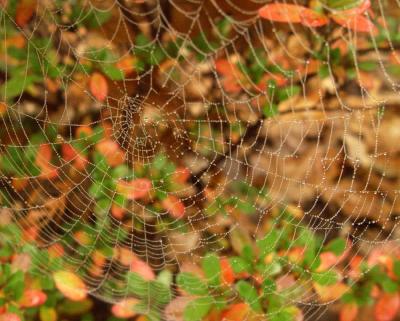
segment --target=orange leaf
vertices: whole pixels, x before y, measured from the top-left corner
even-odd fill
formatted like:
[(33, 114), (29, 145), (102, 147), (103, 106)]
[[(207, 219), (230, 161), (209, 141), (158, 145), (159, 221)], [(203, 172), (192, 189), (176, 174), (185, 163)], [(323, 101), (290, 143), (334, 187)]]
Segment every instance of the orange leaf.
[(125, 213), (125, 209), (121, 207), (115, 203), (113, 203), (111, 209), (111, 213), (114, 218), (118, 220), (124, 219), (123, 218)]
[(83, 136), (89, 136), (93, 134), (93, 130), (90, 126), (86, 125), (81, 125), (83, 126), (79, 126), (76, 131), (76, 137), (79, 138)]
[(21, 307), (27, 308), (36, 307), (41, 305), (45, 303), (47, 299), (47, 295), (43, 292), (39, 290), (26, 290), (23, 294), (23, 295), (19, 303)]
[(90, 89), (90, 90), (94, 97), (101, 102), (103, 102), (106, 98), (108, 94), (108, 86), (106, 78), (101, 74), (97, 72), (95, 72), (91, 75), (89, 83)]
[(221, 320), (228, 321), (239, 321), (246, 320), (248, 319), (248, 315), (250, 312), (250, 307), (245, 303), (238, 303), (230, 306), (222, 313), (222, 317)]
[(353, 321), (356, 319), (358, 312), (358, 307), (357, 305), (353, 303), (354, 304), (345, 304), (340, 311), (340, 321)]
[(375, 36), (378, 32), (377, 28), (373, 23), (373, 22), (366, 17), (362, 15), (355, 15), (351, 16), (340, 14), (341, 15), (333, 15), (332, 18), (336, 23), (344, 27), (352, 30), (356, 32), (371, 33)]
[(313, 28), (317, 27), (321, 27), (328, 24), (329, 23), (329, 19), (325, 16), (319, 13), (309, 9), (302, 11), (300, 15), (301, 17), (301, 23), (306, 26), (309, 27)]
[(145, 178), (138, 178), (129, 182), (123, 181), (119, 181), (117, 185), (117, 191), (124, 195), (129, 199), (132, 200), (142, 199), (148, 196), (152, 188), (152, 183), (149, 179)]
[(375, 320), (378, 321), (389, 321), (393, 320), (396, 316), (400, 306), (400, 298), (398, 293), (391, 294), (389, 293), (384, 293), (378, 301), (375, 306), (374, 310)]
[(127, 55), (116, 63), (116, 67), (123, 71), (125, 75), (131, 75), (134, 70), (136, 58), (130, 55)]
[(29, 183), (29, 179), (27, 178), (12, 178), (12, 183), (13, 189), (14, 187), (16, 191), (20, 191), (27, 187), (28, 183)]
[(22, 28), (29, 22), (35, 12), (36, 8), (36, 0), (21, 0), (23, 1), (19, 1), (19, 2), (16, 9), (16, 13), (15, 20), (18, 26)]
[(96, 150), (98, 151), (106, 158), (107, 162), (110, 166), (117, 166), (123, 164), (125, 161), (125, 153), (120, 147), (117, 142), (111, 139), (105, 139), (97, 144), (96, 146)]
[(345, 284), (340, 282), (335, 284), (327, 286), (323, 286), (317, 283), (313, 283), (314, 288), (319, 297), (322, 302), (327, 302), (334, 301), (340, 299), (348, 290), (349, 292), (349, 287)]
[(135, 305), (139, 303), (139, 300), (135, 298), (127, 298), (112, 306), (111, 310), (114, 315), (115, 316), (119, 318), (131, 318), (137, 315), (137, 313), (135, 310)]
[(221, 82), (224, 89), (229, 93), (237, 93), (241, 91), (242, 87), (240, 84), (240, 80), (243, 76), (239, 69), (232, 63), (226, 59), (218, 59), (215, 64), (216, 71), (220, 74), (224, 76)]
[(76, 241), (81, 245), (87, 245), (91, 243), (91, 239), (89, 235), (85, 232), (81, 230), (74, 233), (74, 237), (75, 241)]
[(306, 7), (300, 5), (279, 3), (274, 3), (272, 4), (268, 4), (263, 7), (259, 10), (259, 15), (260, 17), (271, 21), (287, 23), (301, 23), (306, 26), (311, 27), (318, 27), (323, 26), (329, 23), (329, 20), (326, 16), (322, 15), (317, 12)]
[(237, 93), (241, 91), (242, 90), (242, 86), (239, 84), (237, 79), (233, 77), (227, 77), (221, 81), (223, 87), (227, 93)]
[(176, 169), (173, 175), (173, 181), (182, 184), (186, 183), (190, 176), (190, 172), (188, 168), (182, 167), (180, 167)]
[(55, 177), (58, 175), (56, 167), (50, 163), (52, 156), (52, 149), (50, 144), (41, 144), (39, 147), (37, 154), (36, 160), (36, 164), (41, 170), (41, 175), (39, 175), (43, 178), (50, 179)]
[(74, 301), (80, 301), (85, 299), (87, 295), (87, 291), (86, 286), (79, 276), (71, 272), (67, 271), (58, 271), (54, 273), (53, 272), (53, 276), (57, 289), (67, 298)]
[(50, 257), (53, 258), (62, 257), (64, 254), (65, 253), (64, 248), (61, 244), (57, 243), (56, 243), (52, 245), (47, 249), (47, 250)]
[(222, 275), (222, 280), (227, 284), (233, 284), (233, 283), (235, 280), (235, 275), (233, 270), (227, 258), (221, 258), (220, 260), (220, 264)]
[(8, 108), (6, 103), (1, 101), (0, 102), (0, 116), (4, 115), (7, 111)]
[(101, 252), (99, 250), (95, 250), (92, 255), (92, 260), (94, 264), (98, 266), (102, 266), (105, 265), (106, 260), (106, 256)]
[(180, 199), (173, 195), (170, 195), (162, 201), (162, 205), (164, 209), (168, 211), (171, 216), (177, 219), (182, 218), (185, 212), (185, 208), (183, 203), (182, 203)]
[(215, 66), (216, 70), (219, 74), (227, 76), (231, 76), (233, 71), (235, 68), (235, 67), (231, 62), (226, 59), (218, 59), (217, 61), (216, 59)]
[(319, 272), (325, 271), (327, 270), (338, 263), (338, 256), (337, 256), (332, 252), (324, 252), (320, 254), (320, 264), (317, 270)]

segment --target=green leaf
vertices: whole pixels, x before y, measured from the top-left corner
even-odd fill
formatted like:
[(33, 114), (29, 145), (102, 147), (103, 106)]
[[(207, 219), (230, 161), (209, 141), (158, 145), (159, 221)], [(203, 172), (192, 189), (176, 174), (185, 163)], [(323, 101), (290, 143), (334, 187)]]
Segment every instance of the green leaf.
[(356, 7), (361, 4), (363, 0), (321, 0), (321, 2), (327, 6), (332, 9), (341, 10), (345, 10), (350, 9)]
[(270, 263), (263, 263), (261, 266), (261, 271), (263, 276), (273, 276), (277, 275), (282, 272), (282, 267), (280, 263), (276, 260), (274, 260)]
[(157, 281), (150, 281), (149, 284), (149, 293), (148, 300), (150, 301), (149, 304), (153, 306), (161, 306), (166, 304), (171, 300), (172, 296), (170, 289), (170, 287), (161, 282)]
[(135, 272), (131, 272), (127, 274), (128, 287), (128, 291), (134, 295), (140, 298), (147, 299), (149, 296), (149, 282), (146, 281), (142, 276)]
[(91, 28), (97, 28), (101, 26), (108, 21), (111, 17), (111, 11), (102, 11), (92, 7), (84, 22), (86, 24)]
[(301, 90), (299, 86), (289, 86), (278, 90), (277, 92), (277, 96), (279, 102), (284, 101), (300, 93)]
[(247, 272), (251, 272), (252, 267), (251, 266), (249, 262), (240, 257), (233, 257), (229, 259), (229, 260), (233, 270), (236, 273)]
[(270, 231), (269, 231), (265, 237), (263, 239), (257, 240), (257, 246), (260, 250), (261, 251), (260, 256), (263, 257), (270, 253), (274, 251), (277, 246), (280, 239), (280, 235), (278, 231), (274, 229)]
[(217, 286), (220, 284), (220, 279), (221, 271), (220, 262), (218, 256), (210, 253), (205, 256), (202, 261), (202, 267), (208, 282), (210, 285)]
[(397, 259), (394, 263), (393, 269), (395, 274), (397, 278), (400, 278), (400, 261), (398, 260)]
[(179, 274), (177, 278), (177, 282), (178, 286), (188, 293), (190, 294), (197, 295), (207, 295), (208, 293), (208, 289), (205, 283), (198, 277), (193, 274), (185, 272)]
[(124, 78), (124, 74), (122, 70), (111, 64), (106, 62), (107, 63), (101, 63), (100, 66), (101, 69), (106, 76), (110, 79), (116, 81), (123, 80)]
[(369, 72), (376, 70), (378, 68), (378, 64), (376, 62), (372, 61), (362, 61), (364, 62), (359, 62), (358, 65), (359, 68), (364, 71)]
[(346, 247), (346, 243), (345, 239), (341, 238), (337, 238), (333, 240), (326, 245), (325, 250), (328, 251), (333, 252), (335, 255), (340, 256), (344, 252)]
[(201, 320), (207, 315), (210, 310), (212, 306), (214, 301), (213, 298), (207, 296), (205, 297), (198, 298), (193, 301), (192, 301), (185, 307), (184, 314), (184, 320), (187, 321), (196, 321)]
[(330, 270), (319, 273), (320, 272), (313, 272), (311, 276), (312, 276), (312, 280), (321, 285), (326, 286), (335, 284), (337, 281), (338, 277), (336, 272), (331, 270)]
[(67, 299), (62, 301), (62, 302), (58, 307), (58, 309), (59, 313), (68, 316), (78, 316), (84, 314), (88, 312), (92, 309), (93, 305), (93, 301), (90, 299), (86, 299), (78, 301), (74, 301)]
[(11, 299), (16, 300), (20, 299), (22, 297), (25, 285), (24, 284), (24, 273), (20, 270), (11, 275), (4, 288), (4, 292), (7, 298)]
[(7, 82), (0, 86), (0, 95), (4, 96), (4, 100), (9, 100), (19, 96), (25, 91), (27, 87), (40, 80), (41, 79), (37, 76), (33, 75), (20, 75), (18, 76), (14, 76), (10, 79), (6, 81)]
[(398, 288), (398, 287), (397, 283), (392, 280), (387, 276), (385, 274), (385, 276), (380, 282), (381, 285), (384, 291), (389, 293), (393, 293), (397, 292)]
[(240, 280), (236, 285), (236, 290), (238, 291), (239, 295), (243, 300), (249, 304), (251, 308), (257, 312), (262, 312), (262, 309), (258, 294), (255, 288), (249, 283), (243, 280)]
[[(138, 313), (146, 316), (146, 320), (151, 321), (159, 321), (161, 320), (161, 316), (158, 308), (158, 311), (157, 308), (151, 306), (150, 307), (148, 303), (144, 302), (140, 302), (134, 306), (135, 310)], [(121, 321), (121, 319), (118, 319), (118, 321)]]
[(271, 321), (294, 321), (295, 319), (289, 308), (285, 308), (285, 309), (279, 311), (275, 313), (275, 312), (270, 315), (268, 315), (268, 320)]
[(263, 109), (263, 113), (266, 118), (269, 118), (274, 116), (278, 114), (278, 105), (275, 105), (277, 104), (267, 102), (264, 106)]
[(274, 280), (267, 278), (265, 278), (262, 284), (263, 295), (265, 296), (268, 295), (272, 294), (276, 292), (276, 284)]
[(173, 276), (172, 272), (167, 269), (164, 269), (159, 273), (157, 277), (157, 281), (163, 284), (168, 287), (170, 287), (172, 283)]

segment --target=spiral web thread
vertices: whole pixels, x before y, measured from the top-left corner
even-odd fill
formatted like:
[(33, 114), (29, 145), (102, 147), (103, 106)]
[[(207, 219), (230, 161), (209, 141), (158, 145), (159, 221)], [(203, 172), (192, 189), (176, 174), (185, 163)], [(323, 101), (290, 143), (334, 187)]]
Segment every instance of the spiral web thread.
[[(69, 60), (69, 69), (52, 78), (59, 83), (58, 93), (54, 94), (42, 83), (36, 82), (31, 90), (12, 98), (2, 120), (2, 160), (16, 150), (23, 151), (11, 165), (12, 175), (3, 169), (2, 190), (4, 209), (10, 209), (19, 226), (39, 228), (38, 244), (45, 249), (58, 244), (64, 246), (63, 266), (80, 274), (96, 297), (115, 303), (129, 296), (126, 278), (127, 268), (113, 251), (97, 276), (90, 272), (93, 252), (98, 248), (131, 250), (157, 271), (167, 268), (177, 271), (190, 261), (199, 262), (209, 250), (223, 256), (228, 252), (225, 241), (242, 232), (243, 223), (253, 227), (248, 236), (257, 240), (266, 234), (262, 224), (273, 213), (286, 210), (305, 211), (299, 222), (328, 241), (333, 234), (350, 238), (355, 249), (362, 243), (365, 256), (373, 246), (396, 241), (398, 201), (396, 158), (397, 150), (383, 133), (391, 128), (388, 121), (397, 114), (393, 109), (398, 102), (398, 81), (390, 68), (399, 61), (396, 42), (386, 26), (399, 9), (400, 2), (379, 0), (374, 5), (374, 21), (380, 20), (383, 49), (372, 34), (355, 32), (334, 25), (322, 36), (319, 29), (305, 28), (295, 24), (282, 25), (260, 19), (256, 11), (265, 3), (253, 1), (244, 4), (240, 1), (170, 1), (88, 1), (83, 12), (71, 21), (61, 21), (79, 1), (45, 1), (37, 3), (32, 21), (21, 30), (10, 11), (2, 10), (1, 17), (3, 47), (15, 34), (7, 34), (7, 24), (22, 34), (31, 54), (38, 54), (44, 78), (51, 78), (47, 73), (55, 55)], [(189, 182), (167, 192), (162, 178), (146, 177), (153, 180), (153, 193), (178, 195), (185, 206), (185, 218), (175, 220), (166, 210), (140, 200), (132, 200), (126, 206), (124, 219), (116, 219), (109, 211), (119, 192), (108, 185), (109, 181), (116, 183), (112, 166), (90, 159), (85, 169), (71, 174), (73, 159), (66, 161), (60, 151), (60, 144), (82, 144), (84, 154), (105, 138), (95, 142), (96, 133), (77, 138), (76, 131), (85, 125), (94, 128), (105, 125), (109, 136), (123, 152), (126, 168), (118, 178), (126, 181), (139, 176), (136, 168), (159, 164), (162, 171), (173, 162), (179, 171), (189, 168)], [(137, 40), (140, 33), (152, 40), (145, 54), (156, 60), (139, 73), (134, 72), (119, 80), (108, 79), (109, 96), (101, 104), (86, 85), (91, 72), (81, 67), (87, 63), (111, 66), (143, 49)], [(216, 71), (216, 65), (223, 60), (232, 66), (251, 60), (267, 75), (280, 74), (286, 82), (286, 91), (301, 90), (292, 97), (278, 104), (278, 110), (267, 116), (276, 88), (272, 81), (262, 88), (246, 75), (235, 78), (240, 89), (230, 90), (224, 82), (229, 77)], [(346, 82), (334, 72), (334, 62), (328, 61), (323, 65), (327, 74), (321, 79), (311, 65), (317, 49), (310, 46), (317, 37), (322, 48), (326, 39), (334, 39), (353, 46), (346, 68), (354, 72), (354, 77)], [(58, 174), (57, 178), (45, 179), (32, 171), (33, 163), (17, 160), (42, 144), (52, 146), (52, 163)], [(90, 12), (96, 12), (95, 21), (105, 13), (111, 13), (110, 21), (88, 33), (82, 25)], [(309, 307), (304, 316), (312, 320), (325, 306), (312, 297), (293, 301)], [(224, 216), (218, 202), (220, 197), (233, 197), (231, 210), (240, 212), (241, 219)], [(75, 234), (84, 227), (94, 240), (93, 244), (76, 246)], [(36, 37), (51, 39), (51, 47), (41, 47), (34, 41)], [(7, 58), (2, 64), (3, 79), (9, 78), (8, 66), (13, 58)], [(19, 82), (30, 82), (31, 72), (27, 64)], [(366, 75), (362, 67), (371, 59), (377, 67)], [(97, 57), (104, 48), (114, 54), (105, 61)], [(8, 98), (11, 84), (3, 82), (1, 95)], [(28, 182), (23, 190), (14, 187), (12, 179)], [(94, 198), (92, 185), (101, 183), (102, 192)], [(251, 204), (251, 215), (243, 214), (240, 204)], [(240, 189), (238, 184), (257, 187), (256, 193), (250, 188)], [(40, 133), (42, 138), (33, 140), (31, 133)], [(176, 46), (174, 57), (167, 47)], [(202, 41), (198, 41), (198, 34), (208, 35)], [(79, 69), (80, 79), (71, 75)], [(299, 284), (298, 288), (304, 289), (308, 284)], [(368, 230), (375, 231), (371, 239)], [(164, 58), (157, 62), (157, 54)]]

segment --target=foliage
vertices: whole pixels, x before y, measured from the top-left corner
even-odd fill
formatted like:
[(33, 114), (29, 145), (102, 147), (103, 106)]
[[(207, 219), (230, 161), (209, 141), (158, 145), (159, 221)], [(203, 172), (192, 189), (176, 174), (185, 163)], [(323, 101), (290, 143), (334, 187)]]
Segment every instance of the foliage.
[[(230, 16), (217, 20), (214, 29), (193, 34), (190, 43), (168, 37), (156, 40), (144, 26), (135, 31), (133, 46), (125, 51), (116, 46), (84, 44), (81, 55), (59, 54), (57, 38), (27, 34), (33, 30), (38, 0), (0, 1), (1, 10), (0, 51), (0, 117), (4, 124), (12, 123), (14, 134), (1, 129), (3, 143), (0, 152), (0, 173), (2, 177), (0, 221), (0, 321), (40, 320), (45, 321), (73, 318), (88, 321), (96, 320), (96, 291), (92, 297), (93, 280), (104, 280), (101, 286), (124, 295), (108, 307), (108, 321), (124, 319), (159, 321), (184, 298), (185, 305), (181, 310), (184, 321), (209, 320), (256, 321), (303, 320), (303, 311), (294, 302), (315, 300), (322, 304), (339, 301), (341, 321), (355, 321), (362, 309), (372, 307), (376, 321), (392, 321), (400, 310), (400, 254), (378, 247), (364, 258), (352, 252), (353, 241), (338, 233), (329, 240), (312, 230), (293, 207), (278, 207), (271, 200), (267, 186), (261, 184), (247, 173), (240, 180), (220, 179), (220, 173), (203, 178), (201, 167), (196, 175), (180, 161), (178, 149), (159, 148), (146, 162), (134, 162), (116, 133), (120, 126), (135, 127), (135, 110), (124, 110), (124, 116), (104, 115), (107, 105), (124, 99), (112, 97), (118, 84), (133, 82), (149, 74), (159, 76), (166, 70), (177, 83), (186, 81), (174, 68), (177, 62), (199, 64), (227, 94), (237, 98), (250, 92), (263, 97), (250, 104), (258, 118), (256, 122), (249, 117), (233, 120), (229, 102), (218, 100), (206, 111), (223, 129), (213, 126), (199, 118), (184, 125), (184, 144), (212, 167), (218, 167), (218, 156), (243, 145), (250, 124), (276, 120), (303, 93), (308, 77), (336, 88), (329, 80), (338, 78), (342, 83), (363, 86), (380, 64), (372, 54), (356, 62), (357, 48), (335, 36), (353, 32), (360, 38), (365, 52), (400, 44), (399, 21), (392, 17), (382, 21), (369, 0), (334, 0), (304, 1), (304, 5), (275, 1), (259, 7), (256, 19), (260, 26), (278, 28), (303, 28), (314, 49), (307, 53), (307, 65), (298, 65), (295, 60), (281, 53), (271, 56), (263, 42), (244, 50), (239, 54), (218, 49), (232, 43), (237, 31)], [(129, 246), (137, 236), (159, 235), (154, 243), (174, 237), (182, 237), (196, 228), (198, 239), (210, 239), (206, 248), (196, 249), (190, 259), (195, 267), (191, 269), (177, 264), (163, 266), (151, 261), (141, 251)], [(35, 103), (49, 94), (56, 102), (50, 108), (70, 107), (62, 93), (79, 91), (75, 105), (89, 93), (89, 103), (73, 110), (80, 123), (79, 128), (63, 122), (56, 127), (46, 113), (39, 111), (40, 125), (28, 117), (17, 123), (19, 101), (26, 99)], [(62, 28), (93, 37), (114, 23), (112, 12), (87, 5), (87, 1), (74, 1), (63, 14), (54, 15)], [(179, 113), (166, 110), (146, 120), (157, 134), (175, 148), (178, 134), (162, 126), (167, 118), (177, 121)], [(80, 186), (77, 198), (88, 204), (85, 213), (68, 213), (64, 202), (74, 203), (75, 186)], [(59, 237), (50, 247), (43, 235), (57, 221)], [(389, 73), (400, 74), (398, 56), (392, 55), (385, 60)], [(207, 223), (200, 227), (192, 228), (198, 218), (192, 211), (194, 202)], [(237, 227), (228, 234), (229, 225), (214, 231), (213, 226), (226, 220)], [(54, 12), (62, 12), (64, 1), (54, 1)], [(66, 257), (85, 263), (76, 270)], [(257, 232), (251, 233), (245, 229), (256, 221)], [(62, 218), (80, 216), (73, 224)], [(217, 189), (222, 183), (227, 188), (223, 193)], [(193, 189), (200, 195), (193, 200)], [(115, 276), (105, 277), (115, 269)], [(63, 118), (55, 111), (51, 116)], [(174, 235), (166, 233), (167, 227)]]

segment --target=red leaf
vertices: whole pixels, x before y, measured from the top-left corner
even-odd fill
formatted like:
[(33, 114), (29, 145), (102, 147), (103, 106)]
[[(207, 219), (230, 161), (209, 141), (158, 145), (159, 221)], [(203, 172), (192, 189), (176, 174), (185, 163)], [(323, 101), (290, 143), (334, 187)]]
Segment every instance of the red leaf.
[(268, 4), (260, 9), (259, 10), (259, 15), (260, 17), (271, 21), (287, 23), (301, 23), (306, 26), (311, 27), (319, 27), (328, 24), (329, 20), (326, 16), (322, 15), (315, 11), (303, 6), (292, 4), (276, 3)]
[(0, 321), (21, 321), (21, 319), (18, 314), (12, 313), (6, 313), (1, 315), (0, 316)]
[(130, 266), (130, 270), (131, 272), (135, 272), (142, 276), (145, 280), (153, 280), (155, 279), (155, 275), (153, 270), (152, 269), (147, 263), (136, 256), (133, 256)]
[(31, 266), (31, 264), (32, 260), (30, 255), (26, 253), (21, 253), (19, 254), (14, 254), (12, 257), (12, 269), (19, 270), (21, 270), (26, 273), (29, 269)]
[(36, 0), (21, 0), (23, 1), (19, 1), (19, 2), (16, 9), (16, 13), (15, 20), (18, 26), (22, 28), (29, 22), (35, 12), (36, 8)]
[(352, 30), (356, 32), (371, 33), (375, 35), (379, 32), (376, 26), (366, 17), (362, 15), (355, 15), (351, 16), (345, 15), (339, 14), (341, 15), (333, 15), (332, 18), (336, 23), (342, 26)]
[(43, 292), (39, 290), (26, 290), (23, 295), (19, 303), (21, 307), (27, 308), (36, 307), (41, 305), (45, 303), (47, 299), (47, 295)]
[(356, 319), (358, 312), (358, 307), (357, 305), (353, 303), (354, 304), (345, 304), (340, 311), (340, 321), (353, 321)]
[(111, 310), (114, 315), (115, 316), (119, 318), (131, 318), (137, 315), (137, 313), (135, 310), (135, 305), (139, 303), (139, 300), (135, 298), (127, 298), (112, 306)]
[(85, 299), (87, 295), (87, 291), (86, 286), (79, 276), (71, 272), (67, 271), (58, 271), (52, 274), (57, 288), (65, 297), (73, 301), (80, 301)]
[(183, 217), (185, 212), (185, 208), (183, 203), (182, 203), (180, 199), (173, 195), (170, 195), (162, 201), (162, 205), (164, 209), (168, 211), (171, 216), (177, 219), (179, 219)]
[(88, 162), (87, 158), (83, 155), (80, 154), (71, 144), (65, 143), (66, 144), (62, 144), (62, 150), (61, 150), (63, 158), (68, 162), (73, 161), (73, 164), (76, 169), (80, 170), (84, 170)]
[(103, 102), (106, 98), (108, 94), (108, 86), (106, 78), (101, 74), (97, 72), (95, 72), (91, 75), (89, 85), (90, 86), (90, 90), (94, 97), (101, 102)]
[(138, 178), (129, 182), (123, 181), (119, 181), (117, 187), (118, 192), (119, 192), (127, 197), (128, 199), (133, 200), (142, 199), (149, 196), (149, 194), (152, 188), (152, 183), (149, 179), (145, 178)]
[(378, 301), (375, 306), (374, 310), (375, 320), (378, 321), (389, 321), (393, 320), (396, 316), (400, 306), (400, 298), (398, 293), (393, 294), (385, 293), (384, 293)]

